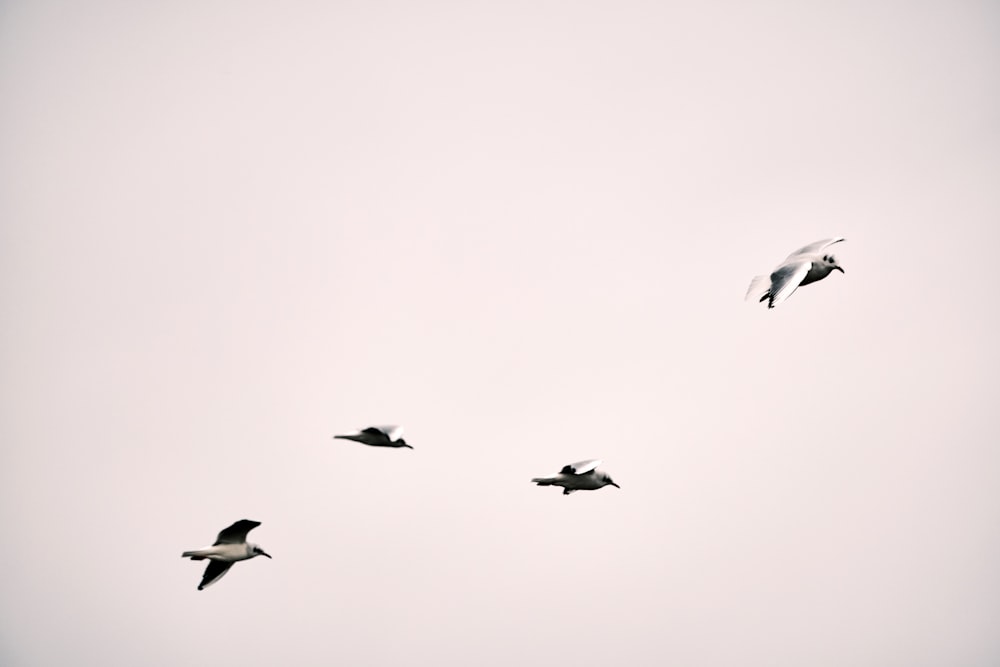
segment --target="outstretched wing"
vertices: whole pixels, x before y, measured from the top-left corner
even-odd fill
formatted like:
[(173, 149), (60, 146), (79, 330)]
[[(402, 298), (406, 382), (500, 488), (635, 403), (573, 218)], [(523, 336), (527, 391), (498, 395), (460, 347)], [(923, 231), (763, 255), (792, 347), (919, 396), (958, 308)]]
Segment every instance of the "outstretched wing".
[(198, 587), (199, 591), (221, 579), (229, 570), (234, 563), (231, 561), (210, 560), (205, 571), (201, 582)]
[(791, 260), (801, 255), (817, 253), (829, 246), (843, 241), (846, 239), (842, 237), (838, 237), (815, 242), (801, 248), (788, 256), (787, 260)]
[(789, 297), (797, 288), (808, 273), (812, 265), (812, 261), (807, 260), (794, 263), (789, 263), (782, 266), (771, 274), (771, 280), (769, 308), (773, 308)]
[(569, 474), (576, 475), (581, 475), (589, 473), (596, 469), (602, 461), (597, 459), (587, 460), (571, 464), (564, 466), (560, 473), (565, 475)]
[(246, 542), (246, 537), (249, 531), (262, 524), (259, 522), (243, 519), (226, 528), (219, 533), (216, 541), (213, 546), (223, 544), (238, 544)]

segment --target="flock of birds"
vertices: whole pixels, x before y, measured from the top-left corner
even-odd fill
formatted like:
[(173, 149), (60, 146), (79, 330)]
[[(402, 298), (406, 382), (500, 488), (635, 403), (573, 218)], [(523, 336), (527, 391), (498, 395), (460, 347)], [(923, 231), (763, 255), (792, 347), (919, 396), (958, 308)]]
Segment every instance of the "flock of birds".
[[(810, 244), (792, 253), (771, 273), (757, 276), (751, 281), (745, 299), (755, 298), (762, 302), (768, 300), (768, 308), (773, 308), (784, 301), (800, 286), (819, 281), (835, 270), (845, 272), (833, 255), (827, 252), (828, 247), (846, 239), (832, 238)], [(261, 523), (243, 518), (222, 530), (212, 546), (201, 549), (183, 552), (182, 557), (209, 561), (197, 590), (201, 590), (221, 579), (236, 562), (260, 556), (271, 558), (260, 546), (246, 541), (248, 533)], [(597, 469), (602, 460), (594, 459), (566, 465), (555, 476), (534, 478), (530, 481), (540, 486), (558, 486), (563, 488), (563, 494), (567, 495), (579, 490), (595, 490), (608, 486), (620, 488), (607, 473)], [(402, 429), (397, 426), (372, 426), (350, 434), (334, 435), (334, 439), (345, 439), (376, 447), (405, 448), (413, 449), (402, 436)]]

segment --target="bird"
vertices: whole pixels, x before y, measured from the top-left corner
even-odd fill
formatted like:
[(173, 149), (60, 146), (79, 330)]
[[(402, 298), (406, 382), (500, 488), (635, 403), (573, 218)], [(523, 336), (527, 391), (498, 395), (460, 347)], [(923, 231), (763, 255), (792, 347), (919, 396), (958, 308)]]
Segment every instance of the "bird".
[(183, 552), (181, 557), (186, 557), (196, 561), (208, 559), (209, 562), (197, 590), (202, 590), (221, 579), (229, 570), (235, 562), (249, 559), (259, 556), (273, 558), (258, 545), (246, 541), (246, 537), (249, 531), (261, 525), (260, 522), (244, 519), (234, 523), (220, 532), (214, 544), (207, 548)]
[(396, 426), (374, 426), (352, 433), (332, 436), (336, 439), (346, 439), (362, 443), (366, 445), (377, 447), (406, 448), (414, 449), (401, 436), (403, 431), (402, 427)]
[(621, 488), (608, 474), (597, 470), (602, 460), (594, 459), (571, 464), (564, 466), (556, 476), (544, 478), (533, 478), (531, 481), (539, 486), (548, 486), (553, 485), (563, 487), (563, 496), (578, 490), (596, 490), (608, 485)]
[(794, 252), (769, 275), (759, 275), (752, 279), (744, 300), (758, 297), (761, 302), (768, 299), (768, 309), (773, 308), (789, 297), (799, 286), (808, 284), (821, 280), (835, 270), (845, 273), (834, 256), (825, 251), (829, 246), (846, 240), (838, 237), (812, 243)]

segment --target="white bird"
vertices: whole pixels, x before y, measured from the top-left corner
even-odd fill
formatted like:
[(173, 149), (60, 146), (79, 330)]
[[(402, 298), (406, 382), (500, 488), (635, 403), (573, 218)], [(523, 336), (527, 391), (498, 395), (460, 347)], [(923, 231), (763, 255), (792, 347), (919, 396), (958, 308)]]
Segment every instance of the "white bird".
[(260, 546), (246, 541), (246, 537), (249, 531), (260, 525), (260, 522), (243, 519), (222, 530), (218, 535), (216, 542), (210, 547), (197, 550), (183, 552), (181, 557), (188, 557), (194, 560), (210, 560), (197, 590), (201, 590), (216, 582), (224, 576), (235, 562), (250, 559), (260, 555), (272, 558)]
[(346, 439), (362, 443), (371, 446), (380, 447), (407, 448), (414, 449), (401, 437), (403, 431), (402, 427), (396, 426), (373, 426), (356, 432), (343, 435), (338, 435), (332, 436), (336, 439)]
[(563, 487), (563, 494), (567, 495), (578, 490), (596, 490), (608, 485), (620, 488), (609, 475), (596, 469), (602, 462), (596, 459), (583, 461), (564, 466), (558, 475), (546, 478), (532, 478), (532, 482), (540, 486), (554, 485)]
[(844, 241), (844, 238), (833, 238), (810, 244), (794, 252), (770, 274), (756, 276), (749, 286), (745, 299), (757, 298), (761, 301), (768, 300), (768, 308), (773, 308), (789, 297), (799, 286), (813, 283), (827, 276), (834, 270), (844, 273), (843, 269), (837, 262), (833, 255), (824, 252), (828, 246)]

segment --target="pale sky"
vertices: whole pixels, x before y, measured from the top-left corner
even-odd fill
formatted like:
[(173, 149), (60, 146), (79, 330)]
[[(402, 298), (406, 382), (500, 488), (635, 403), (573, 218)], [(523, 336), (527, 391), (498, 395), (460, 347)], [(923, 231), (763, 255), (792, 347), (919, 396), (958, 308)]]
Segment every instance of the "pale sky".
[[(17, 666), (518, 666), (985, 667), (1000, 664), (1000, 354), (1000, 307), (994, 263), (1000, 240), (1000, 6), (993, 2), (555, 2), (33, 2), (0, 5), (0, 533), (0, 664)], [(835, 253), (846, 270), (800, 290), (773, 311), (742, 300), (749, 281), (805, 243), (844, 235)], [(242, 517), (263, 522), (250, 536), (274, 557), (238, 563), (222, 582), (197, 592), (204, 565), (179, 558)], [(528, 481), (580, 459), (598, 458), (620, 486), (566, 496)], [(398, 422), (415, 450), (379, 450), (330, 438), (335, 432)]]

